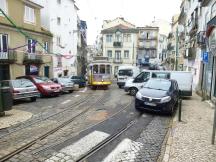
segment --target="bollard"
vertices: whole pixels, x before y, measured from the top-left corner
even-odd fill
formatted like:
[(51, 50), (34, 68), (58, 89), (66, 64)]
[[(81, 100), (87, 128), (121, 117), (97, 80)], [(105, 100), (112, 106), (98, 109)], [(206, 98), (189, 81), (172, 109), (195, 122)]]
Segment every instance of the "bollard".
[(179, 102), (179, 110), (178, 117), (178, 121), (181, 122), (181, 115), (182, 103), (182, 99), (180, 99)]

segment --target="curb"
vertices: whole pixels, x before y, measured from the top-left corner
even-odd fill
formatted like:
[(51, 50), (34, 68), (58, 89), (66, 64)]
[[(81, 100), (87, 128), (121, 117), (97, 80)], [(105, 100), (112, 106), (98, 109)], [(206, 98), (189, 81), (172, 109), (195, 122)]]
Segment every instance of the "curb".
[(177, 120), (178, 122), (178, 112), (176, 111), (175, 115), (172, 120), (170, 126), (169, 130), (168, 131), (167, 136), (168, 136), (166, 141), (165, 144), (165, 149), (161, 162), (169, 162), (170, 156), (171, 148), (173, 141), (173, 136), (175, 131)]

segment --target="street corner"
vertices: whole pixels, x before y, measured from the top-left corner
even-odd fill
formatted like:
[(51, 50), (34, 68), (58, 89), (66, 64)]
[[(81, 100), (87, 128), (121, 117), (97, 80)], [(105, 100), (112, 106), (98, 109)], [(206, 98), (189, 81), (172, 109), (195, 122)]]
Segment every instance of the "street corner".
[(32, 113), (24, 111), (12, 109), (11, 111), (7, 111), (5, 112), (5, 116), (1, 117), (0, 118), (0, 129), (8, 128), (9, 127), (14, 125), (25, 121), (31, 118), (32, 117)]

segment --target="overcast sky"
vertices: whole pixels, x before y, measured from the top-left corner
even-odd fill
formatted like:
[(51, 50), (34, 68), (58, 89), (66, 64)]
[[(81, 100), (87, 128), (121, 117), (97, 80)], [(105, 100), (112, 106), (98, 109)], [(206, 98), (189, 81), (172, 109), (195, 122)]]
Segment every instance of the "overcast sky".
[(180, 5), (182, 0), (76, 0), (76, 3), (79, 9), (80, 9), (78, 13), (81, 19), (87, 21), (88, 29), (87, 40), (88, 38), (88, 44), (94, 44), (96, 36), (100, 32), (103, 20), (111, 20), (117, 17), (124, 17), (128, 21), (137, 26), (143, 26), (147, 25), (153, 21), (155, 16), (156, 19), (162, 19), (171, 22), (171, 19), (174, 14), (178, 14), (180, 11)]

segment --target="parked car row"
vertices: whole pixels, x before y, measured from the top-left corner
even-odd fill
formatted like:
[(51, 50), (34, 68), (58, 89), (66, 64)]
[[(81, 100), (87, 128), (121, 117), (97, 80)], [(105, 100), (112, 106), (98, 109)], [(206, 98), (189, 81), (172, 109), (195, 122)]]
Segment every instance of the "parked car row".
[(31, 102), (36, 101), (37, 97), (56, 96), (58, 96), (63, 93), (67, 92), (72, 93), (74, 90), (74, 84), (78, 84), (80, 88), (86, 86), (85, 81), (86, 80), (81, 80), (80, 82), (78, 78), (75, 83), (73, 80), (74, 76), (70, 77), (54, 78), (50, 79), (46, 77), (41, 76), (27, 75), (25, 76), (20, 76), (13, 80), (7, 80), (1, 81), (1, 86), (6, 87), (10, 87), (12, 92), (13, 100), (18, 100), (23, 99), (30, 98)]
[(134, 77), (128, 78), (125, 81), (124, 88), (125, 92), (129, 92), (130, 95), (135, 96), (135, 108), (139, 110), (147, 110), (165, 112), (170, 114), (174, 114), (173, 113), (179, 101), (180, 96), (192, 96), (192, 85), (193, 81), (192, 78), (192, 74), (191, 72), (179, 71), (166, 71), (162, 69), (160, 70), (144, 70)]

